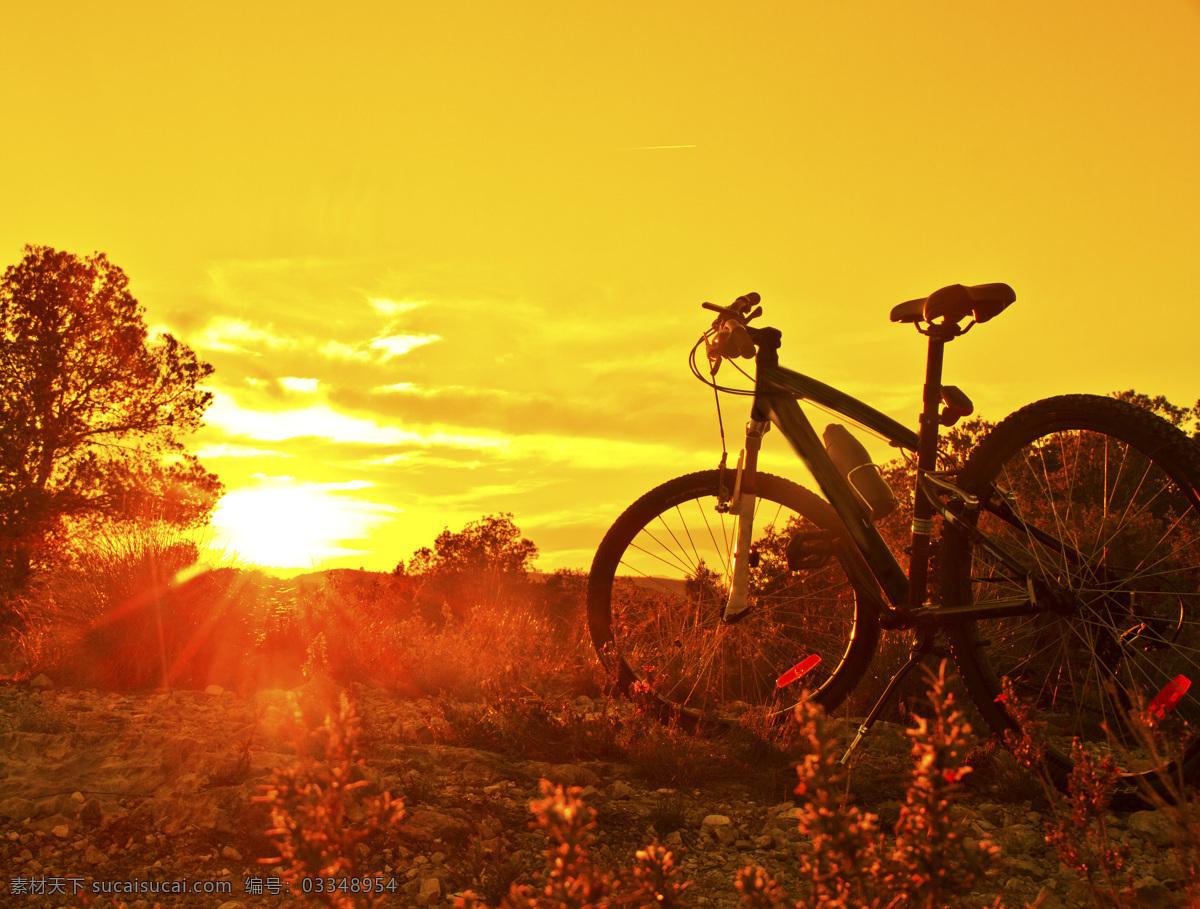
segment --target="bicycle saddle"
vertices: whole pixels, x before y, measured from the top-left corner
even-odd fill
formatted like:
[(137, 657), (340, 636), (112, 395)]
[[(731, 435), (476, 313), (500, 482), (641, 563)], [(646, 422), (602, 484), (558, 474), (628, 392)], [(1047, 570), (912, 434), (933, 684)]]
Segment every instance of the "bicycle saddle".
[(1015, 291), (1005, 283), (991, 283), (972, 286), (957, 284), (941, 288), (925, 298), (907, 301), (894, 307), (890, 317), (893, 322), (911, 323), (921, 321), (930, 322), (943, 317), (946, 323), (956, 324), (971, 315), (976, 323), (986, 322), (997, 315), (1015, 301)]

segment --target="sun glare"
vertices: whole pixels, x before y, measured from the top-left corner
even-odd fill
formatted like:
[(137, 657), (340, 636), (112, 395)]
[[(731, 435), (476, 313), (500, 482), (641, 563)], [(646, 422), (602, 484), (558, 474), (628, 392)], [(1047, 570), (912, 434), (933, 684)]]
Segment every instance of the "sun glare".
[(257, 485), (233, 490), (224, 496), (215, 510), (212, 523), (216, 533), (212, 545), (251, 564), (269, 568), (318, 568), (328, 560), (371, 552), (340, 545), (345, 541), (362, 539), (374, 527), (399, 510), (340, 493), (370, 486), (362, 482), (329, 484), (299, 483), (289, 477), (272, 478), (260, 477)]

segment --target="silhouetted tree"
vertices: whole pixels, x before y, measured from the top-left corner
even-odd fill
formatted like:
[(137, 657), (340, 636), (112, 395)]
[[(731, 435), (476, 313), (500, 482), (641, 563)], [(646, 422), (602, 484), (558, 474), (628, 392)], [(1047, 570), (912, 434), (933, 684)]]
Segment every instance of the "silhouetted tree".
[(160, 520), (183, 527), (205, 523), (220, 493), (221, 483), (182, 448), (181, 437), (197, 428), (213, 395), (197, 387), (213, 369), (168, 333), (149, 341), (143, 309), (129, 291), (127, 276), (101, 253), (85, 258), (45, 247), (27, 246), (22, 261), (6, 270), (0, 283), (0, 440), (0, 585), (12, 591), (58, 552), (68, 531), (79, 532), (94, 520)]
[(479, 605), (499, 603), (527, 585), (526, 573), (537, 554), (537, 545), (522, 536), (510, 512), (497, 515), (489, 515), (466, 525), (462, 531), (452, 533), (447, 527), (435, 540), (433, 550), (426, 546), (414, 553), (405, 572), (402, 563), (393, 572), (398, 578), (406, 573), (416, 581), (419, 599), (427, 606), (444, 604), (460, 615)]
[(581, 628), (586, 625), (586, 597), (588, 578), (587, 572), (570, 569), (559, 569), (545, 576), (537, 592), (537, 604), (542, 614), (564, 629)]
[(1184, 408), (1173, 404), (1161, 395), (1153, 397), (1131, 390), (1111, 393), (1114, 398), (1136, 404), (1165, 419), (1195, 440), (1200, 440), (1200, 401), (1190, 408)]

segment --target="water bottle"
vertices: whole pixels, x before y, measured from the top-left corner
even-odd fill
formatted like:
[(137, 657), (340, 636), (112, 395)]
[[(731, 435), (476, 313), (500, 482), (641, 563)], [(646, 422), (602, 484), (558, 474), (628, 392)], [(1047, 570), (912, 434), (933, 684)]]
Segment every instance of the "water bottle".
[(830, 424), (825, 430), (823, 438), (828, 453), (836, 466), (859, 497), (873, 520), (879, 520), (892, 512), (898, 506), (898, 500), (863, 446), (845, 427), (839, 424)]

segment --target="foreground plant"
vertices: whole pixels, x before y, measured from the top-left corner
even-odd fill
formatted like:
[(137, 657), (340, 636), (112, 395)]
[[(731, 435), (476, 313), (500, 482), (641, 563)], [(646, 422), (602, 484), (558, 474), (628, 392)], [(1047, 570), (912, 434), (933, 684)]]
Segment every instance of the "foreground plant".
[(811, 839), (811, 850), (799, 856), (799, 873), (804, 891), (800, 902), (793, 899), (761, 868), (745, 868), (736, 880), (746, 909), (798, 909), (812, 905), (836, 909), (856, 907), (924, 906), (934, 909), (950, 905), (973, 885), (999, 857), (999, 848), (987, 841), (971, 843), (951, 818), (950, 808), (962, 795), (961, 780), (972, 770), (964, 762), (970, 730), (946, 689), (944, 662), (929, 691), (932, 718), (916, 717), (917, 727), (912, 730), (914, 765), (906, 799), (891, 840), (880, 830), (878, 816), (847, 804), (844, 796), (847, 770), (839, 761), (841, 745), (822, 710), (803, 699), (796, 715), (811, 752), (799, 766), (797, 793), (806, 799), (798, 816), (800, 832)]
[[(1132, 909), (1142, 904), (1128, 868), (1129, 846), (1114, 844), (1109, 824), (1109, 809), (1122, 782), (1117, 760), (1112, 754), (1096, 755), (1085, 748), (1077, 737), (1072, 744), (1072, 766), (1065, 795), (1055, 783), (1044, 754), (1044, 728), (1032, 710), (1018, 698), (1006, 679), (1002, 695), (1019, 728), (1005, 733), (1005, 743), (1021, 763), (1038, 778), (1050, 805), (1051, 818), (1045, 824), (1046, 840), (1054, 848), (1060, 860), (1085, 880), (1095, 904)], [(1200, 808), (1196, 806), (1195, 795), (1181, 780), (1165, 776), (1155, 788), (1144, 782), (1139, 793), (1146, 807), (1166, 816), (1176, 836), (1176, 848), (1171, 851), (1183, 885), (1183, 906), (1200, 906)], [(1136, 746), (1156, 764), (1166, 763), (1163, 736), (1151, 712), (1134, 708), (1121, 718)]]
[[(997, 858), (1000, 850), (989, 842), (971, 843), (951, 818), (950, 808), (962, 794), (961, 780), (971, 770), (964, 762), (970, 730), (946, 690), (944, 665), (930, 692), (933, 716), (919, 719), (912, 733), (915, 763), (906, 801), (892, 837), (880, 830), (878, 816), (848, 804), (844, 795), (847, 769), (839, 763), (840, 739), (821, 710), (805, 701), (798, 711), (798, 734), (810, 751), (798, 768), (797, 792), (806, 800), (798, 814), (800, 832), (809, 838), (811, 845), (797, 856), (804, 891), (797, 902), (761, 868), (747, 866), (736, 878), (744, 909), (778, 909), (922, 906), (936, 909), (956, 903)], [(545, 881), (537, 888), (514, 884), (498, 909), (594, 909), (622, 906), (683, 907), (690, 884), (679, 880), (674, 856), (656, 843), (637, 852), (630, 870), (597, 869), (589, 856), (594, 840), (595, 812), (583, 803), (576, 788), (565, 790), (542, 781), (543, 798), (530, 804), (538, 824), (548, 835)], [(476, 895), (469, 893), (456, 903), (457, 909), (487, 909)]]
[[(343, 909), (381, 906), (388, 894), (376, 895), (374, 885), (380, 881), (357, 867), (358, 845), (377, 833), (384, 832), (403, 817), (403, 804), (392, 800), (390, 793), (358, 800), (355, 792), (370, 783), (354, 779), (362, 762), (357, 753), (358, 719), (350, 700), (343, 693), (338, 714), (329, 714), (324, 727), (328, 737), (325, 763), (303, 757), (293, 766), (277, 768), (274, 778), (254, 800), (269, 805), (272, 828), (266, 832), (279, 848), (279, 856), (259, 861), (263, 864), (282, 865), (281, 877), (292, 887), (292, 891), (321, 905)], [(325, 889), (330, 879), (339, 885), (336, 889)]]
[[(692, 885), (679, 879), (672, 854), (655, 843), (637, 852), (632, 869), (626, 874), (595, 868), (589, 855), (595, 839), (595, 811), (583, 802), (578, 786), (567, 789), (541, 780), (543, 798), (530, 803), (538, 825), (548, 836), (545, 883), (537, 890), (530, 886), (514, 884), (498, 909), (595, 909), (612, 906), (658, 906), (668, 909), (684, 907), (683, 894)], [(487, 909), (486, 904), (470, 892), (456, 901), (457, 909)]]

